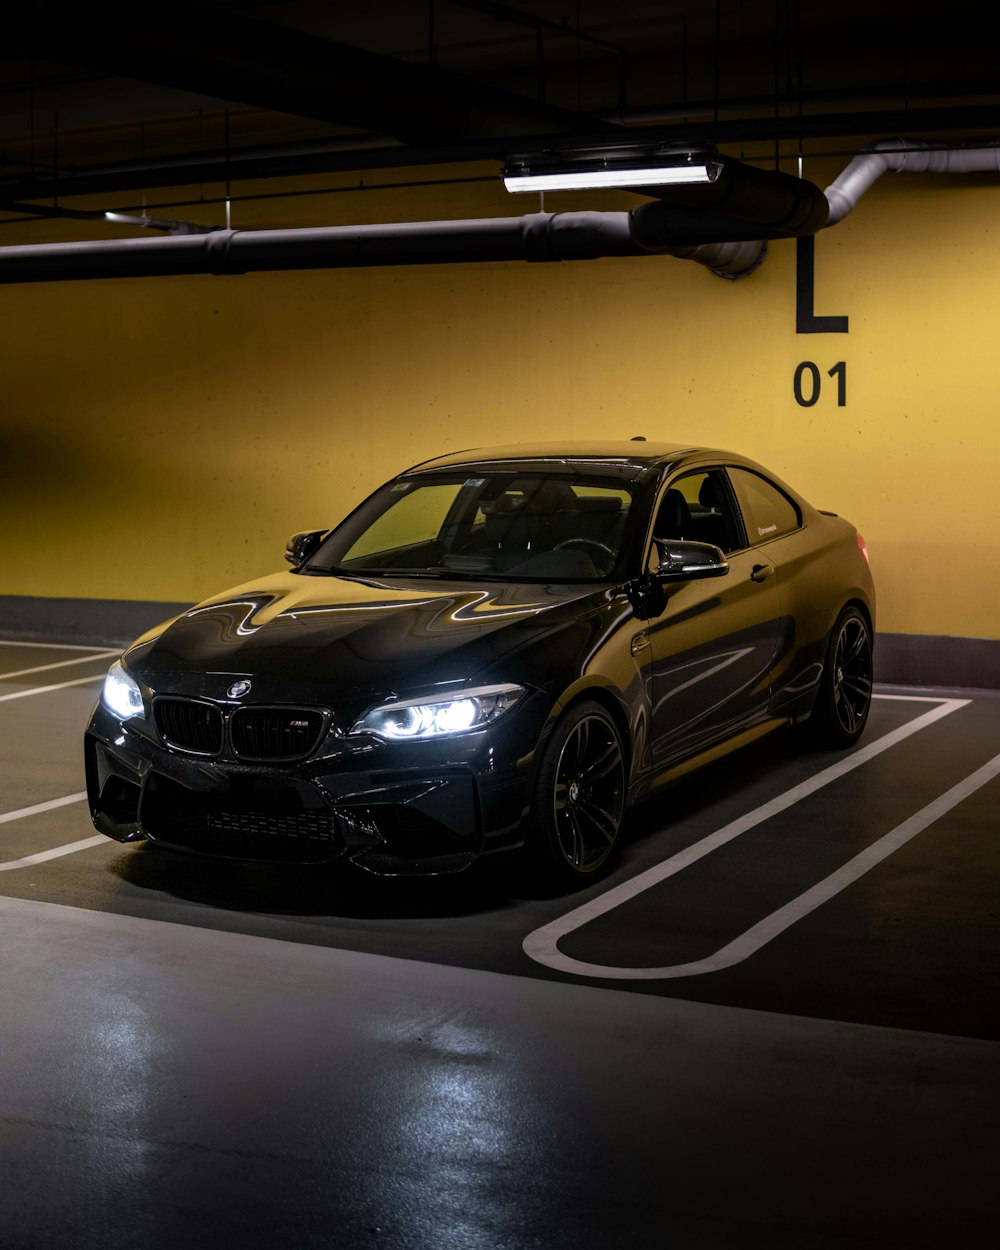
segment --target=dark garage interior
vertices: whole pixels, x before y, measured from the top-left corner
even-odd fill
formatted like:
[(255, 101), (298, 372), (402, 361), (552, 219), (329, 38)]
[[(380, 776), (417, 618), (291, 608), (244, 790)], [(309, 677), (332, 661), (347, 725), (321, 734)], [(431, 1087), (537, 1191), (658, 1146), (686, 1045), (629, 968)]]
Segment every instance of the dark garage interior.
[[(8, 14), (0, 63), (0, 465), (0, 931), (0, 1246), (109, 1250), (218, 1245), (442, 1250), (979, 1247), (995, 1236), (1000, 649), (996, 391), (1000, 90), (986, 6), (721, 0), (713, 4), (450, 0), (350, 5), (224, 2), (142, 13)], [(179, 744), (194, 791), (239, 756), (237, 703), (263, 675), (216, 658), (278, 622), (275, 668), (288, 678), (307, 629), (324, 628), (324, 583), (343, 577), (342, 613), (386, 613), (357, 646), (354, 672), (395, 672), (392, 578), (308, 567), (333, 528), (381, 486), (405, 495), (408, 469), (451, 454), (466, 492), (530, 446), (577, 490), (561, 550), (625, 502), (619, 564), (528, 550), (527, 586), (494, 592), (467, 550), (443, 566), (464, 590), (423, 631), (463, 630), (467, 656), (499, 656), (504, 612), (511, 653), (530, 654), (527, 618), (562, 611), (566, 640), (587, 633), (554, 569), (605, 598), (577, 685), (556, 678), (559, 646), (524, 687), (453, 670), (466, 700), (382, 698), (392, 732), (424, 734), (442, 707), (499, 736), (550, 679), (558, 696), (521, 752), (524, 829), (475, 860), (311, 862), (185, 852), (146, 820), (149, 767), (116, 773), (109, 762), (145, 733), (167, 754)], [(656, 730), (688, 700), (738, 672), (755, 639), (746, 629), (726, 652), (677, 651), (761, 551), (748, 578), (776, 583), (785, 615), (754, 714), (656, 765)], [(560, 821), (564, 758), (584, 720), (619, 747), (613, 859), (559, 879), (528, 869), (547, 783)], [(837, 531), (875, 592), (850, 594), (866, 660), (841, 663), (839, 599), (813, 655), (806, 644), (823, 594), (789, 590), (808, 537)], [(386, 835), (373, 763), (352, 807), (358, 839), (424, 837), (430, 801), (415, 783)], [(751, 532), (739, 456), (788, 486), (788, 533)], [(651, 715), (619, 725), (588, 679), (615, 631), (626, 638), (624, 686)], [(831, 748), (813, 732), (845, 668), (865, 687), (862, 719)], [(672, 551), (659, 530), (683, 450), (724, 495), (691, 494)], [(469, 521), (490, 534), (531, 496), (525, 469)], [(216, 748), (178, 705), (213, 700), (197, 669), (227, 687)], [(334, 694), (315, 730), (378, 757), (385, 744), (340, 721)], [(290, 828), (259, 784), (235, 837)], [(476, 828), (486, 827), (492, 755), (473, 785)], [(670, 571), (708, 538), (722, 567)], [(411, 581), (406, 604), (439, 603), (440, 580)], [(591, 798), (578, 762), (564, 805)], [(677, 654), (670, 688), (654, 664)], [(564, 188), (516, 179), (568, 175)], [(155, 687), (170, 662), (180, 685)]]

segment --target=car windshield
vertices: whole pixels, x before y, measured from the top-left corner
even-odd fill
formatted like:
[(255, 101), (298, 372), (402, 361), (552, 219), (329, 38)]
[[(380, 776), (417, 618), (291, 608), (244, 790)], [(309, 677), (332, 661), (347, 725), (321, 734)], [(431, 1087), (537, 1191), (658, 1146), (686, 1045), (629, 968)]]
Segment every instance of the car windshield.
[(625, 522), (632, 500), (631, 486), (620, 479), (535, 472), (466, 471), (452, 475), (429, 474), (406, 477), (386, 485), (334, 531), (308, 562), (307, 571), (364, 576), (412, 576), (519, 581), (577, 582), (607, 580), (618, 562)]

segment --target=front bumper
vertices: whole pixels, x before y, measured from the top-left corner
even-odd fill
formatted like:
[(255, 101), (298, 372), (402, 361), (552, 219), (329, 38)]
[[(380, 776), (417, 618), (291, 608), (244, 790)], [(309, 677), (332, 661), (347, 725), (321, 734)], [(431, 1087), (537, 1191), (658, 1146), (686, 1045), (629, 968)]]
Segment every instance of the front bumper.
[(534, 773), (533, 745), (540, 731), (537, 708), (516, 709), (505, 721), (484, 731), (437, 740), (388, 744), (370, 736), (330, 736), (313, 758), (293, 764), (247, 764), (232, 758), (202, 758), (167, 747), (145, 719), (122, 722), (99, 703), (85, 732), (84, 747), (88, 801), (97, 830), (123, 843), (142, 839), (194, 854), (253, 861), (322, 864), (345, 859), (379, 875), (452, 873), (463, 870), (481, 856), (519, 846)]

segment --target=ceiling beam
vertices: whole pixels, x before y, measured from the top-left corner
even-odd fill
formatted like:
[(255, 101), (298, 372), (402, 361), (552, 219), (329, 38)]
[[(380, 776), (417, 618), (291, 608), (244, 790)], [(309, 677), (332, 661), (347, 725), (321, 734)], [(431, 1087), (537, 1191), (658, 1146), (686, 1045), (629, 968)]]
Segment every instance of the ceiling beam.
[[(400, 146), (343, 150), (334, 140), (328, 150), (293, 151), (279, 145), (270, 152), (257, 146), (244, 158), (237, 149), (228, 154), (218, 153), (103, 166), (82, 167), (69, 172), (16, 175), (0, 178), (0, 204), (88, 195), (110, 196), (117, 193), (172, 187), (355, 171), (490, 161), (501, 162), (512, 154), (548, 148), (570, 151), (575, 147), (599, 146), (610, 142), (605, 131), (585, 135), (527, 134), (439, 146)], [(862, 139), (900, 134), (955, 145), (983, 131), (1000, 132), (1000, 103), (914, 109), (742, 119), (616, 130), (611, 138), (630, 144), (653, 142), (686, 145), (855, 137)]]
[(87, 5), (62, 9), (57, 20), (39, 6), (23, 6), (5, 18), (4, 46), (67, 64), (282, 113), (373, 131), (413, 144), (447, 144), (511, 135), (617, 131), (612, 123), (591, 115), (583, 115), (498, 89), (430, 64), (416, 64), (221, 9), (177, 0), (166, 15), (116, 12), (103, 16)]

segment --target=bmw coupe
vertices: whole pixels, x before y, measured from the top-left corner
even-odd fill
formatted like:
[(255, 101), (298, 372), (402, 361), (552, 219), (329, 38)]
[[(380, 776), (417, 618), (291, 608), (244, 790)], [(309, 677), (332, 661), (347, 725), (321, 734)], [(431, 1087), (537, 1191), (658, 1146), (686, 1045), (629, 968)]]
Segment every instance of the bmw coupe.
[(612, 862), (627, 808), (695, 765), (791, 721), (820, 744), (851, 747), (864, 730), (872, 693), (875, 596), (864, 539), (847, 520), (815, 508), (777, 476), (743, 456), (710, 449), (633, 440), (598, 444), (510, 446), (446, 455), (410, 468), (376, 490), (336, 527), (297, 533), (287, 544), (288, 571), (258, 577), (206, 600), (139, 638), (111, 668), (85, 734), (86, 785), (94, 825), (108, 836), (202, 855), (315, 864), (345, 859), (377, 874), (451, 873), (487, 856), (512, 855), (564, 886), (590, 881)]

